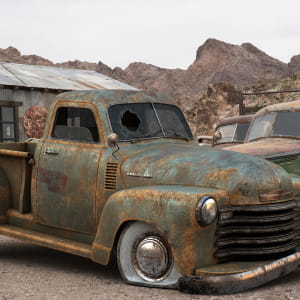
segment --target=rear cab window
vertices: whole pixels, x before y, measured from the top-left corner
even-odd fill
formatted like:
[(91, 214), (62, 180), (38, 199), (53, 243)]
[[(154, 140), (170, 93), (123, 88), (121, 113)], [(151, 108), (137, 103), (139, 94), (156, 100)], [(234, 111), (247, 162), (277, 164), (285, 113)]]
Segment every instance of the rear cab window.
[(56, 112), (56, 116), (51, 135), (55, 139), (71, 141), (94, 143), (99, 142), (99, 134), (94, 114), (91, 109), (87, 108), (69, 107), (59, 107)]

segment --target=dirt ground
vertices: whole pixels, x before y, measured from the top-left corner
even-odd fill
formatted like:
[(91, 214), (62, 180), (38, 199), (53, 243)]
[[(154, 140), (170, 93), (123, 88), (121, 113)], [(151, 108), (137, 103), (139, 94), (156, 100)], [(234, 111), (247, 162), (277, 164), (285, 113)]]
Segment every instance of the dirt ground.
[(123, 282), (120, 276), (116, 265), (113, 264), (107, 267), (102, 267), (86, 259), (42, 247), (37, 246), (4, 237), (0, 237), (0, 299), (107, 299), (160, 299), (158, 300), (170, 299), (174, 300), (181, 299), (220, 299), (224, 300), (233, 299), (300, 299), (300, 271), (294, 273), (254, 290), (240, 294), (225, 296), (205, 296), (184, 294), (175, 290), (168, 290), (131, 286)]

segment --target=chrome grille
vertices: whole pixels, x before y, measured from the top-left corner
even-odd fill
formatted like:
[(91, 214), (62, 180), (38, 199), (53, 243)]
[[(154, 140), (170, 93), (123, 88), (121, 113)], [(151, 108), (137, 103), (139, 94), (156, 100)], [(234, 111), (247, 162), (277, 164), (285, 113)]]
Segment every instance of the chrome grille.
[(219, 217), (216, 243), (217, 249), (215, 256), (221, 261), (229, 261), (249, 259), (250, 258), (258, 260), (271, 258), (273, 256), (281, 256), (293, 251), (297, 245), (296, 240), (297, 236), (296, 225), (297, 214), (296, 201), (292, 200), (287, 202), (280, 203), (246, 206), (227, 206), (221, 209)]

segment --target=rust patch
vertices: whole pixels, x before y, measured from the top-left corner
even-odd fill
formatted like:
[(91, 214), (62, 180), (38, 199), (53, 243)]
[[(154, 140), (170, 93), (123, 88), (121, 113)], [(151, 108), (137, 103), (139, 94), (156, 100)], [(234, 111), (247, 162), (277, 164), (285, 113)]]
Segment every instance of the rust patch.
[(54, 171), (50, 171), (43, 168), (39, 168), (40, 177), (40, 181), (47, 184), (49, 192), (60, 193), (58, 192), (64, 193), (68, 188), (67, 189), (68, 181), (68, 177), (64, 174), (60, 172)]
[(225, 181), (229, 182), (232, 178), (231, 176), (237, 172), (237, 169), (235, 168), (229, 168), (231, 169), (221, 170), (216, 170), (210, 174), (208, 175), (209, 179), (209, 182), (211, 182), (215, 183), (220, 178), (221, 178)]

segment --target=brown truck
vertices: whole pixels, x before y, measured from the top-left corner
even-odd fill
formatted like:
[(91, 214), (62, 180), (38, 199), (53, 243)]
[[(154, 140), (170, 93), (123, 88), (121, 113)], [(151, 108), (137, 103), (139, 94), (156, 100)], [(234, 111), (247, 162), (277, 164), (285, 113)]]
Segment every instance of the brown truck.
[(262, 157), (282, 166), (289, 173), (295, 178), (300, 176), (300, 101), (295, 101), (291, 102), (281, 103), (268, 106), (258, 111), (255, 115), (249, 128), (246, 138), (246, 144), (227, 147), (226, 150), (236, 151)]
[(154, 287), (177, 288), (185, 292), (208, 294), (220, 294), (240, 292), (255, 287), (296, 270), (300, 263), (298, 244), (297, 218), (299, 214), (291, 180), (287, 173), (279, 166), (253, 156), (205, 147), (199, 148), (180, 109), (165, 97), (152, 95), (139, 91), (101, 91), (70, 92), (58, 95), (51, 108), (42, 138), (32, 138), (25, 142), (0, 144), (0, 234), (88, 258), (102, 265), (108, 265), (115, 248), (121, 276), (130, 284)]

